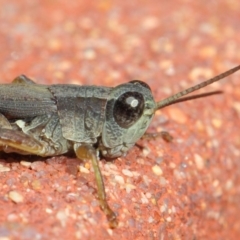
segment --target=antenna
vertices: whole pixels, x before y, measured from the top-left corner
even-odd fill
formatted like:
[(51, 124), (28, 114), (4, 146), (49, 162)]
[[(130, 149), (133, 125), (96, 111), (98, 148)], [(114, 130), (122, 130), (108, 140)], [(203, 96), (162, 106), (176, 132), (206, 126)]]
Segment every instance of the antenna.
[[(155, 111), (162, 108), (177, 102), (181, 102), (179, 98), (180, 98), (188, 94), (205, 87), (226, 77), (230, 75), (239, 70), (240, 70), (240, 65), (237, 66), (221, 74), (203, 82), (194, 86), (177, 93), (165, 99), (158, 102), (157, 102), (156, 106)], [(177, 101), (178, 99), (179, 101)]]

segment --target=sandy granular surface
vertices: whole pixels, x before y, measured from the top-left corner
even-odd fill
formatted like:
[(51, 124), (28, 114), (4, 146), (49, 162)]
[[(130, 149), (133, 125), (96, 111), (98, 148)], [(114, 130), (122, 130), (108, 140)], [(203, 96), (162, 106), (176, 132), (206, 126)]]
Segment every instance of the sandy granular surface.
[[(100, 165), (104, 178), (109, 203), (118, 216), (120, 226), (113, 230), (109, 228), (105, 216), (99, 208), (96, 193), (96, 187), (91, 164), (81, 162), (71, 155), (43, 159), (35, 156), (1, 155), (0, 162), (0, 240), (21, 239), (213, 239), (238, 239), (240, 232), (240, 98), (240, 74), (237, 73), (199, 92), (222, 90), (224, 93), (201, 99), (178, 104), (158, 111), (150, 127), (149, 132), (167, 131), (175, 138), (169, 143), (157, 137), (153, 139), (144, 138), (137, 143), (143, 148), (135, 147), (125, 156), (110, 162), (102, 159)], [(90, 1), (15, 1), (0, 0), (0, 41), (1, 45), (0, 64), (0, 75), (1, 83), (7, 83), (20, 74), (24, 74), (43, 84), (67, 83), (112, 86), (135, 79), (141, 79), (150, 85), (157, 100), (161, 99), (240, 64), (239, 32), (240, 12), (240, 2), (232, 0), (204, 1), (171, 0), (167, 1), (152, 0), (112, 1), (108, 0)]]

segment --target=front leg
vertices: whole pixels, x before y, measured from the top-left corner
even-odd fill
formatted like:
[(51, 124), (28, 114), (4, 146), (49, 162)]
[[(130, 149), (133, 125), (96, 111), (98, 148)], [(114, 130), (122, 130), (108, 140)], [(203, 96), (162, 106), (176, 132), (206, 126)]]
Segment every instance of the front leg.
[(80, 159), (85, 160), (90, 160), (92, 163), (96, 180), (97, 185), (97, 189), (100, 207), (106, 215), (107, 218), (109, 222), (109, 227), (113, 228), (117, 227), (118, 224), (116, 215), (115, 214), (109, 206), (107, 202), (106, 196), (103, 179), (102, 176), (98, 163), (97, 152), (95, 148), (90, 145), (81, 145), (79, 146), (75, 145), (74, 149), (77, 157)]

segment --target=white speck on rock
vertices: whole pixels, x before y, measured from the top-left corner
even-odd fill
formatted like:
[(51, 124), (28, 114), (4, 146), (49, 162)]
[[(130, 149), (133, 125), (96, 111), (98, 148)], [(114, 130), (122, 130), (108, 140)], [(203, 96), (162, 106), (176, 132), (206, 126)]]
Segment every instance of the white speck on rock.
[(20, 203), (24, 201), (24, 198), (19, 192), (15, 191), (10, 191), (8, 194), (9, 200), (10, 198), (13, 202), (17, 203)]
[(163, 173), (163, 172), (160, 166), (156, 165), (155, 164), (152, 168), (153, 173), (158, 176), (162, 175)]
[(203, 159), (200, 155), (195, 153), (194, 156), (195, 163), (198, 169), (201, 170), (204, 168), (204, 160)]

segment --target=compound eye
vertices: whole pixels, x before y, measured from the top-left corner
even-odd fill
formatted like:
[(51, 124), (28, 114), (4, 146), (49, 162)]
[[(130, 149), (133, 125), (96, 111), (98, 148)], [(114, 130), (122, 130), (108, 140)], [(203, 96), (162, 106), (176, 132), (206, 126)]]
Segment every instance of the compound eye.
[(144, 108), (144, 100), (143, 95), (137, 92), (127, 92), (123, 94), (116, 100), (113, 110), (113, 115), (115, 120), (121, 128), (128, 128), (134, 124), (142, 115)]

